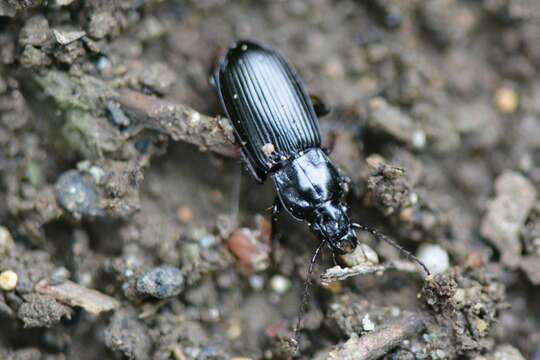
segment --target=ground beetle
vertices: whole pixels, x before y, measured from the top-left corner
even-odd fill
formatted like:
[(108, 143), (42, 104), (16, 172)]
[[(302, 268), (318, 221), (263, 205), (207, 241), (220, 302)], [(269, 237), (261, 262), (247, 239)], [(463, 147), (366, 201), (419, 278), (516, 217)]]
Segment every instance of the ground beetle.
[(347, 214), (347, 207), (343, 200), (347, 186), (347, 179), (341, 175), (321, 147), (321, 136), (316, 112), (300, 77), (279, 53), (270, 47), (246, 39), (232, 44), (215, 71), (212, 83), (224, 110), (234, 127), (236, 140), (240, 144), (242, 158), (251, 176), (261, 183), (270, 175), (274, 184), (277, 195), (272, 212), (272, 229), (275, 234), (277, 216), (283, 208), (296, 219), (307, 221), (311, 230), (320, 241), (311, 262), (310, 271), (321, 248), (326, 244), (337, 254), (351, 253), (357, 245), (356, 229), (369, 232), (376, 238), (389, 242), (409, 258), (419, 264), (429, 274), (427, 268), (414, 256), (374, 229), (351, 222)]

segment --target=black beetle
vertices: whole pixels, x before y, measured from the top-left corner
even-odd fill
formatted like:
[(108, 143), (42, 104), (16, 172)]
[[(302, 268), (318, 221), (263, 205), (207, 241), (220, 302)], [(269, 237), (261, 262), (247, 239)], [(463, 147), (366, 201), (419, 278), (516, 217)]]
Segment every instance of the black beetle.
[(368, 231), (378, 239), (382, 239), (390, 243), (421, 266), (429, 274), (427, 268), (415, 257), (374, 229), (351, 222), (347, 214), (347, 207), (343, 200), (347, 186), (347, 179), (341, 175), (321, 147), (321, 137), (316, 112), (300, 77), (279, 53), (270, 47), (251, 41), (243, 40), (232, 44), (214, 72), (212, 83), (226, 114), (231, 121), (235, 132), (236, 141), (240, 144), (242, 159), (252, 177), (261, 183), (271, 176), (277, 195), (272, 211), (272, 229), (275, 234), (277, 217), (283, 208), (296, 219), (307, 221), (311, 230), (321, 241), (312, 260), (313, 265), (319, 250), (327, 243), (335, 254), (351, 253), (358, 244), (354, 229)]

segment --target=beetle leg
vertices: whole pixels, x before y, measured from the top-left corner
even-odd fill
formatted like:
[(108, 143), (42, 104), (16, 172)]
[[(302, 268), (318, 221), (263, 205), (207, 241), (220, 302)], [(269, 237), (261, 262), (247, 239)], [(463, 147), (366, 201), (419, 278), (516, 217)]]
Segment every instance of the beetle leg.
[(302, 297), (302, 301), (300, 307), (300, 312), (294, 331), (295, 337), (295, 341), (298, 342), (298, 333), (302, 324), (302, 321), (306, 312), (308, 304), (309, 304), (310, 294), (311, 278), (317, 258), (321, 250), (324, 246), (326, 244), (326, 240), (322, 240), (317, 247), (314, 252), (309, 265), (307, 277), (304, 283), (304, 289)]
[(401, 254), (410, 260), (417, 263), (425, 272), (430, 277), (431, 273), (423, 262), (410, 252), (405, 249), (398, 244), (381, 233), (377, 230), (373, 228), (355, 223), (351, 225), (358, 229), (369, 233), (378, 241), (382, 240), (389, 244), (393, 247), (397, 249)]
[(310, 94), (310, 99), (312, 103), (315, 113), (318, 117), (323, 117), (327, 115), (331, 112), (331, 108), (318, 96), (313, 94)]
[(277, 196), (274, 201), (274, 203), (272, 207), (271, 224), (271, 235), (272, 247), (276, 241), (276, 240), (279, 241), (280, 234), (278, 230), (278, 217), (281, 212), (283, 208), (283, 206), (281, 202)]
[(243, 162), (247, 171), (252, 178), (257, 182), (261, 184), (263, 183), (265, 179), (263, 174), (258, 173), (253, 165), (249, 160), (248, 156), (245, 153), (243, 149), (240, 153), (242, 162)]

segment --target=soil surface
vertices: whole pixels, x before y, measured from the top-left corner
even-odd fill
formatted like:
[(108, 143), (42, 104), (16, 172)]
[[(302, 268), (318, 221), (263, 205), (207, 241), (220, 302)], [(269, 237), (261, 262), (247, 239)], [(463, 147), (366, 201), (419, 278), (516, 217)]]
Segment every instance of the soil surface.
[[(428, 0), (316, 1), (130, 0), (5, 0), (0, 3), (0, 359), (377, 359), (540, 359), (540, 3), (536, 0)], [(434, 274), (428, 277), (396, 249), (361, 232), (364, 253), (335, 260), (326, 248), (312, 273), (309, 297), (304, 293), (309, 263), (317, 242), (306, 226), (283, 215), (279, 221), (281, 241), (270, 244), (270, 207), (275, 197), (271, 182), (259, 186), (245, 172), (208, 79), (215, 62), (232, 41), (242, 38), (256, 39), (279, 49), (300, 73), (308, 89), (332, 110), (320, 120), (325, 144), (338, 167), (350, 180), (347, 200), (352, 220), (375, 228), (421, 258)], [(299, 314), (305, 314), (295, 334)]]

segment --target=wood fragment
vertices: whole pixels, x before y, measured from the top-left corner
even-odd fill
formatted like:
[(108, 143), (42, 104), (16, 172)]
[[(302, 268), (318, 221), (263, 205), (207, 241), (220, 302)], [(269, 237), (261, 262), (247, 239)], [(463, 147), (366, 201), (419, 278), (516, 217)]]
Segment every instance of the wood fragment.
[(391, 323), (386, 327), (374, 332), (366, 334), (360, 337), (354, 335), (345, 342), (329, 353), (327, 359), (332, 360), (336, 359), (347, 360), (374, 360), (381, 357), (397, 346), (403, 341), (421, 332), (425, 329), (425, 325), (422, 319), (416, 314), (412, 314), (402, 320)]
[(227, 118), (207, 116), (187, 106), (166, 101), (131, 90), (122, 90), (114, 99), (129, 116), (143, 128), (149, 128), (166, 134), (176, 141), (184, 141), (198, 146), (202, 150), (210, 150), (228, 156), (238, 156), (239, 152), (235, 144), (232, 126)]
[(60, 284), (51, 284), (46, 280), (41, 280), (35, 287), (35, 289), (38, 293), (51, 296), (58, 301), (67, 305), (80, 307), (93, 314), (99, 314), (103, 312), (111, 311), (120, 306), (120, 303), (115, 299), (96, 290), (87, 288), (68, 280), (65, 281)]
[(351, 267), (344, 268), (338, 265), (335, 266), (324, 271), (320, 276), (321, 281), (323, 285), (327, 285), (332, 282), (345, 279), (353, 276), (373, 273), (385, 271), (389, 267), (386, 265), (379, 265), (373, 264), (369, 262), (367, 262)]

